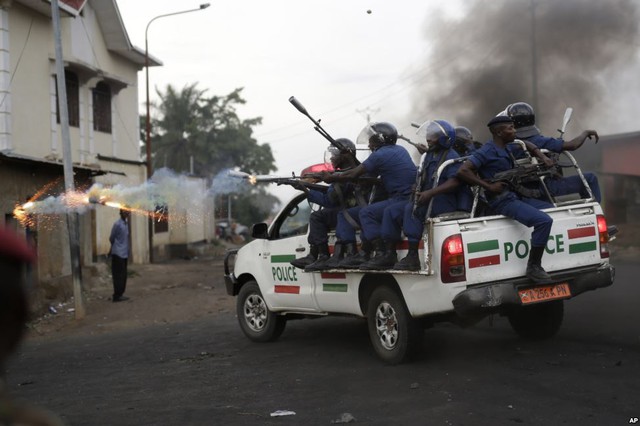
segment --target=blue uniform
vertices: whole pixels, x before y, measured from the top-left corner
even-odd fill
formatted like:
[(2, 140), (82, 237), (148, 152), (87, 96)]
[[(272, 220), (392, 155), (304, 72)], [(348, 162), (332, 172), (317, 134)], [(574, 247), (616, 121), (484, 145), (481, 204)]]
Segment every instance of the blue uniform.
[[(424, 220), (428, 209), (428, 205), (419, 206), (414, 213), (413, 208), (413, 202), (408, 202), (401, 201), (390, 206), (384, 212), (382, 237), (389, 241), (399, 241), (401, 237), (401, 227), (410, 242), (420, 242), (423, 230)], [(472, 196), (468, 186), (464, 185), (452, 192), (438, 195), (432, 199), (431, 217), (450, 212), (461, 210), (470, 211), (472, 204)], [(423, 191), (433, 188), (435, 175), (439, 166), (445, 161), (459, 158), (458, 152), (450, 148), (448, 151), (442, 150), (427, 153), (422, 164), (424, 180), (419, 190)], [(450, 165), (443, 171), (438, 182), (439, 185), (455, 177), (461, 163), (455, 163)]]
[[(544, 180), (551, 195), (555, 196), (579, 193), (584, 199), (589, 196), (584, 186), (582, 181), (578, 175), (564, 177), (555, 177)], [(558, 153), (563, 151), (564, 139), (548, 137), (538, 134), (526, 139), (534, 144), (539, 148), (546, 149), (551, 152)], [(584, 177), (592, 192), (594, 197), (599, 204), (601, 201), (601, 193), (597, 177), (594, 173), (583, 173)]]
[[(381, 236), (380, 225), (382, 221), (384, 209), (395, 202), (402, 201), (406, 202), (409, 198), (417, 169), (406, 149), (397, 145), (384, 145), (372, 153), (362, 164), (367, 173), (373, 176), (380, 176), (383, 185), (389, 196), (386, 200), (374, 203), (364, 207), (358, 206), (348, 209), (349, 215), (357, 220), (361, 226), (363, 239), (371, 241)], [(344, 212), (339, 212), (336, 234), (339, 241), (347, 243), (355, 242), (356, 236), (356, 230), (344, 216)]]
[[(529, 198), (524, 198), (513, 192), (506, 189), (501, 193), (496, 195), (486, 192), (489, 205), (495, 212), (512, 218), (529, 227), (534, 226), (531, 239), (532, 247), (542, 247), (546, 245), (554, 219), (539, 209), (552, 207), (552, 205), (543, 201)], [(513, 157), (510, 153), (514, 148), (510, 145), (504, 148), (498, 146), (493, 141), (489, 141), (471, 155), (469, 160), (477, 170), (480, 177), (485, 180), (491, 180), (496, 173), (508, 170), (514, 167)]]
[[(337, 226), (337, 221), (338, 213), (346, 207), (340, 203), (340, 196), (345, 204), (355, 204), (355, 185), (348, 183), (335, 184), (331, 184), (326, 192), (311, 189), (308, 194), (308, 201), (319, 205), (324, 208), (311, 213), (309, 221), (309, 229), (308, 242), (312, 245), (319, 245), (328, 243), (328, 232)], [(340, 195), (336, 189), (336, 185), (340, 185)]]

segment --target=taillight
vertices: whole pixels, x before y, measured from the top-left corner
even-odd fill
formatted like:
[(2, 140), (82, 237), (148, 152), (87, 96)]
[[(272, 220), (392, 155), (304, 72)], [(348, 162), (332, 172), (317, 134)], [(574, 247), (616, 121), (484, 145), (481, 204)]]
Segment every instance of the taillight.
[(441, 268), (442, 283), (449, 283), (462, 281), (466, 281), (465, 259), (462, 238), (460, 234), (456, 234), (446, 238), (442, 245)]
[(599, 236), (600, 254), (601, 258), (609, 258), (609, 252), (608, 248), (609, 238), (608, 229), (606, 219), (603, 215), (597, 215), (597, 220), (598, 232)]

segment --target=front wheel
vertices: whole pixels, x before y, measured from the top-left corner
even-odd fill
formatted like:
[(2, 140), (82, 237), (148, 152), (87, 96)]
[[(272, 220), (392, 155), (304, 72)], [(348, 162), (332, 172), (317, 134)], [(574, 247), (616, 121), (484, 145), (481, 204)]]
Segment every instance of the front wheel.
[(370, 338), (376, 353), (385, 362), (393, 365), (401, 363), (414, 354), (420, 344), (421, 330), (417, 323), (410, 315), (401, 297), (394, 291), (387, 287), (381, 287), (373, 291), (368, 303), (367, 319)]
[(564, 306), (562, 300), (559, 300), (527, 306), (518, 306), (508, 313), (508, 318), (511, 326), (518, 335), (524, 338), (535, 340), (541, 340), (551, 338), (558, 332), (563, 320)]
[(254, 281), (250, 281), (243, 285), (238, 294), (236, 306), (237, 315), (240, 327), (245, 335), (251, 340), (257, 342), (268, 342), (276, 340), (284, 331), (286, 324), (286, 317), (277, 315), (268, 309), (267, 305), (260, 291), (258, 284)]

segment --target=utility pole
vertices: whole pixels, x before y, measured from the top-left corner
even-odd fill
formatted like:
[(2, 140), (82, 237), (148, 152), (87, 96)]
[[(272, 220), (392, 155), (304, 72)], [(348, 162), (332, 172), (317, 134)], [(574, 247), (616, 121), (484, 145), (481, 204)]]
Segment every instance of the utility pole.
[(371, 113), (375, 114), (376, 113), (380, 111), (380, 108), (374, 109), (373, 109), (368, 106), (366, 108), (359, 110), (357, 108), (356, 112), (363, 114), (368, 123), (372, 122), (371, 121)]
[[(65, 188), (65, 192), (68, 193), (74, 190), (73, 170), (68, 115), (67, 95), (63, 60), (58, 0), (51, 0), (51, 8), (54, 33), (55, 57), (58, 97), (58, 104), (60, 119), (63, 153), (63, 164)], [(67, 224), (69, 239), (70, 256), (75, 307), (75, 319), (81, 319), (85, 317), (85, 309), (82, 291), (79, 238), (77, 213), (67, 212)]]

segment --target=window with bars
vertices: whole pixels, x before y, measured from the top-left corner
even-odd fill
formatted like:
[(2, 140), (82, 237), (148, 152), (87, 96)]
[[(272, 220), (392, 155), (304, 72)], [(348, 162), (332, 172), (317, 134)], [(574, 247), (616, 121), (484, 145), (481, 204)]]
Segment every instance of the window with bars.
[[(77, 74), (72, 71), (65, 70), (65, 80), (67, 100), (68, 116), (69, 125), (75, 127), (79, 127), (80, 118), (79, 91), (79, 80)], [(57, 123), (60, 123), (60, 118), (59, 103), (57, 81), (57, 76), (56, 78), (56, 113)]]
[(93, 101), (93, 122), (94, 130), (107, 133), (111, 133), (112, 129), (111, 104), (111, 87), (106, 83), (100, 81), (92, 91)]

